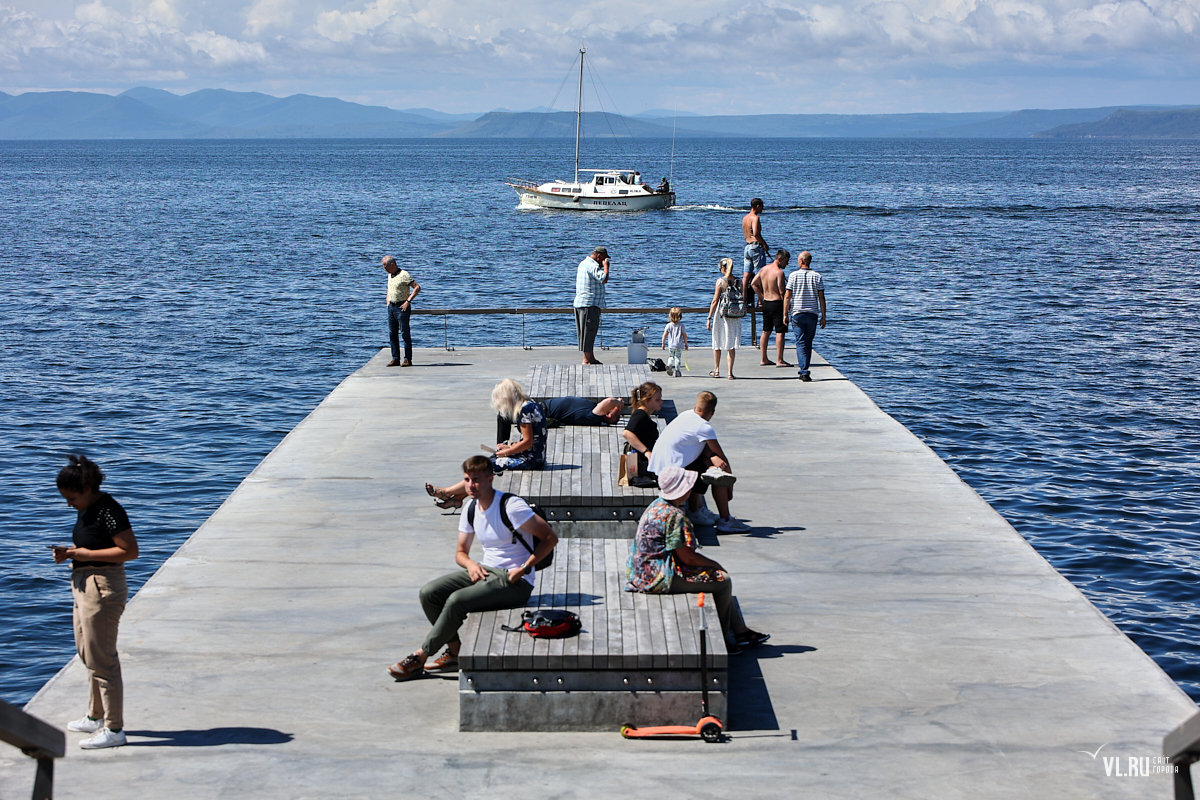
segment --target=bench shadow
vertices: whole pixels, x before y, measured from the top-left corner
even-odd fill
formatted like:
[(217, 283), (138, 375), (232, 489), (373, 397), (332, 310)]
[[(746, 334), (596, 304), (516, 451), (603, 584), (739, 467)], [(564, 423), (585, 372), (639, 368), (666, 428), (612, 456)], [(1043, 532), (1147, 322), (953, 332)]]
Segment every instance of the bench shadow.
[(151, 746), (197, 747), (208, 747), (232, 744), (249, 744), (258, 745), (281, 744), (293, 741), (293, 735), (269, 728), (241, 727), (222, 727), (203, 730), (154, 731), (150, 730), (126, 730), (127, 735), (131, 737), (147, 737), (155, 741), (128, 741), (129, 746), (144, 747)]
[(744, 535), (751, 538), (757, 538), (772, 539), (781, 533), (792, 531), (803, 531), (807, 529), (799, 526), (771, 527), (772, 526), (751, 526), (751, 530), (745, 533)]
[(567, 594), (571, 595), (571, 599), (578, 598), (579, 606), (593, 606), (600, 605), (603, 598), (597, 595), (586, 593), (542, 593), (531, 595), (525, 609), (548, 608), (562, 608), (567, 606)]
[(780, 730), (779, 725), (759, 663), (763, 659), (780, 658), (784, 655), (816, 651), (815, 647), (800, 645), (777, 645), (765, 644), (729, 659), (728, 666), (729, 694), (728, 705), (730, 710), (727, 730)]

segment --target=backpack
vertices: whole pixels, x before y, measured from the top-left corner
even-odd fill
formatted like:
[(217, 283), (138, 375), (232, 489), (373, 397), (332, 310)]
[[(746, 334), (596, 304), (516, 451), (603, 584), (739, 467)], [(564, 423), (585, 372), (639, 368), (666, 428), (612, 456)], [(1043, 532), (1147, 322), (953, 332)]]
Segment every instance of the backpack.
[(555, 609), (525, 610), (522, 615), (522, 624), (517, 626), (500, 626), (504, 631), (524, 631), (534, 638), (562, 638), (574, 635), (580, 631), (582, 626), (578, 615), (570, 611)]
[(649, 362), (650, 370), (653, 372), (663, 372), (667, 371), (667, 364), (660, 358), (655, 358)]
[(727, 285), (718, 304), (718, 314), (727, 318), (743, 318), (747, 312), (745, 300), (740, 279), (732, 278), (726, 281)]
[[(518, 532), (511, 522), (507, 512), (507, 497), (512, 495), (502, 492), (497, 492), (497, 498), (500, 502), (500, 514), (503, 522), (513, 535), (513, 543), (519, 542), (532, 555), (536, 547), (537, 541), (535, 536), (535, 543), (532, 548), (523, 535)], [(548, 568), (553, 563), (554, 557), (553, 548), (544, 559), (534, 565), (537, 570)], [(476, 507), (476, 500), (472, 499), (467, 507), (467, 518), (473, 529)], [(545, 522), (547, 513), (537, 504), (530, 504), (531, 510)]]

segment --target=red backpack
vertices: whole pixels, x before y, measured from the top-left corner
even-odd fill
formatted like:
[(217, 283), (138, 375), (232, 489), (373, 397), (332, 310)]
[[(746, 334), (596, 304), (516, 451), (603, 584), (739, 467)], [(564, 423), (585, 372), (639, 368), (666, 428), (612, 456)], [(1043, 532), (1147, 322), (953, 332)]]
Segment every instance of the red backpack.
[(523, 631), (536, 638), (562, 638), (574, 635), (580, 631), (582, 626), (578, 615), (569, 611), (557, 609), (539, 609), (522, 612), (522, 624), (517, 626), (501, 626), (504, 631)]

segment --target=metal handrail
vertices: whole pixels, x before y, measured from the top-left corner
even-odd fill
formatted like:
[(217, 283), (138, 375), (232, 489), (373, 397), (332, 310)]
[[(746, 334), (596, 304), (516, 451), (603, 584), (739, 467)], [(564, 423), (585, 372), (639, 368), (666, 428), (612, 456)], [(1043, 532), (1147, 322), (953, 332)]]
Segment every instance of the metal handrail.
[(53, 793), (53, 775), (54, 759), (65, 756), (66, 749), (65, 732), (0, 699), (0, 740), (20, 749), (28, 756), (37, 760), (37, 766), (32, 796), (34, 800), (51, 800)]
[(1176, 800), (1195, 800), (1191, 771), (1191, 764), (1200, 760), (1200, 714), (1196, 714), (1179, 726), (1163, 739), (1163, 754), (1177, 770), (1174, 774), (1174, 795)]
[[(449, 351), (453, 350), (448, 341), (448, 320), (450, 316), (467, 315), (519, 315), (522, 319), (522, 348), (526, 350), (533, 349), (526, 342), (525, 316), (532, 314), (574, 314), (575, 307), (501, 307), (499, 308), (452, 308), (412, 309), (410, 313), (415, 315), (444, 316), (444, 348)], [(619, 307), (599, 309), (602, 314), (667, 314), (671, 309), (667, 307)], [(679, 307), (683, 313), (708, 313), (710, 306), (702, 307)], [(753, 328), (753, 309), (749, 309), (747, 314), (751, 316)], [(601, 332), (600, 346), (604, 349), (603, 340)]]

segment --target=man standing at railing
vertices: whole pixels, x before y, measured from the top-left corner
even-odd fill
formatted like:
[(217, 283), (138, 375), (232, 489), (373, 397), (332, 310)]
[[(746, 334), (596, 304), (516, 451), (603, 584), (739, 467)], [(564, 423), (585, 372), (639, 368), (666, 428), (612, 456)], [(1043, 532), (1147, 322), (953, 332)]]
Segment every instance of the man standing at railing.
[(573, 303), (577, 325), (579, 348), (584, 354), (583, 365), (601, 365), (594, 355), (594, 343), (599, 326), (601, 309), (605, 307), (605, 287), (610, 275), (610, 262), (606, 248), (598, 247), (578, 265), (576, 280), (576, 295)]
[[(410, 328), (411, 305), (421, 288), (409, 272), (398, 268), (395, 258), (389, 255), (382, 258), (382, 264), (388, 275), (387, 302), (389, 339), (392, 359), (387, 366), (412, 367), (412, 342)], [(402, 362), (399, 343), (401, 333), (404, 341), (404, 353)]]

